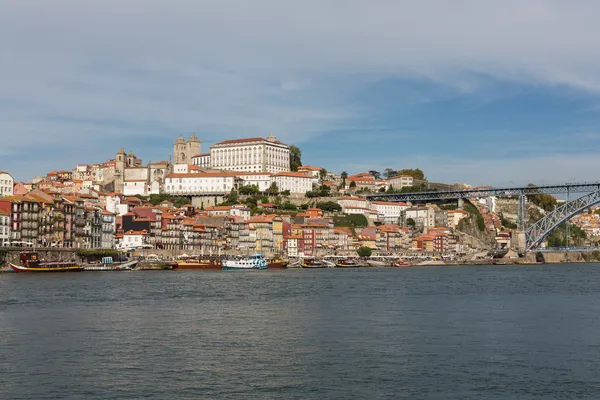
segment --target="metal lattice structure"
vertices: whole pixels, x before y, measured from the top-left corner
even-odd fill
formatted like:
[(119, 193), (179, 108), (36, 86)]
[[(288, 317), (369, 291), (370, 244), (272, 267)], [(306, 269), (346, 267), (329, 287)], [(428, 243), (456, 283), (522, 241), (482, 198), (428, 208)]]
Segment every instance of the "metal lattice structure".
[(533, 250), (541, 244), (547, 236), (555, 230), (558, 226), (567, 221), (584, 210), (596, 204), (600, 203), (600, 189), (574, 200), (567, 202), (546, 215), (537, 222), (525, 230), (525, 248), (527, 252)]
[(413, 202), (452, 199), (470, 199), (496, 196), (497, 197), (504, 197), (521, 196), (541, 194), (580, 193), (586, 193), (600, 191), (600, 182), (595, 183), (572, 183), (560, 185), (531, 186), (525, 187), (499, 188), (493, 188), (462, 190), (445, 191), (423, 192), (388, 194), (375, 194), (366, 196), (367, 200), (372, 201), (390, 201), (405, 202), (409, 201)]

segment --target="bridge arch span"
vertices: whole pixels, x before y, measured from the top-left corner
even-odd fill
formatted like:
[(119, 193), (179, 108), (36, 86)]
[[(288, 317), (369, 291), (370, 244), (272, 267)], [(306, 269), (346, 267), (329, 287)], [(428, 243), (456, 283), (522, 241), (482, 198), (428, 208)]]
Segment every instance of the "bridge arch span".
[(562, 205), (546, 215), (534, 224), (529, 227), (525, 230), (525, 250), (530, 251), (536, 248), (555, 230), (563, 223), (590, 207), (600, 203), (600, 189), (579, 198), (568, 202)]

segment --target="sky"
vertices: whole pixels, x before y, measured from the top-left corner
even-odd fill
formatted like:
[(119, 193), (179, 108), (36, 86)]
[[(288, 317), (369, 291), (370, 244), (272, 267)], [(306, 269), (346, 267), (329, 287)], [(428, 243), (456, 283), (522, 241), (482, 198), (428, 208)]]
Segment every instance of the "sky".
[(350, 174), (372, 170), (421, 168), (430, 181), (498, 186), (596, 181), (600, 154), (600, 67), (600, 1), (484, 0), (305, 0), (301, 2), (278, 0), (122, 0), (84, 1), (76, 0), (30, 1), (8, 0), (0, 3), (0, 170), (10, 171), (17, 180), (27, 180), (55, 169), (71, 169), (80, 163), (99, 163), (113, 157), (121, 146), (146, 161), (168, 160), (174, 139), (194, 133), (202, 139), (204, 152), (215, 142), (228, 139), (274, 135), (281, 141), (301, 147), (303, 163)]

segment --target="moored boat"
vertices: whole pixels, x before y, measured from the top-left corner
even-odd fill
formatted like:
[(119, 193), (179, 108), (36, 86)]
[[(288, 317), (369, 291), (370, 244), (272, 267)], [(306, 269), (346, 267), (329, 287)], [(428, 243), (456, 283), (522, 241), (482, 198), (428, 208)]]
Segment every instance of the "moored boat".
[(49, 262), (40, 260), (36, 252), (23, 252), (19, 255), (20, 265), (9, 263), (10, 267), (17, 273), (26, 272), (40, 273), (45, 272), (77, 272), (82, 271), (82, 267), (73, 261), (55, 261)]
[(412, 267), (412, 264), (406, 262), (400, 259), (395, 262), (394, 262), (393, 266), (396, 267)]
[(352, 258), (347, 258), (345, 259), (341, 259), (337, 261), (336, 260), (335, 266), (341, 268), (351, 268), (358, 267), (360, 266), (357, 260)]
[(268, 264), (268, 269), (282, 269), (287, 268), (288, 264), (288, 261), (281, 258), (271, 258), (267, 260)]
[(387, 267), (391, 265), (392, 263), (388, 261), (368, 259), (367, 261), (366, 261), (369, 266), (374, 267)]
[(300, 263), (301, 268), (328, 268), (332, 266), (334, 266), (334, 264), (325, 260), (319, 258), (313, 257), (305, 257)]
[(85, 271), (129, 271), (133, 269), (137, 265), (138, 261), (136, 260), (120, 263), (113, 263), (112, 257), (104, 257), (101, 264), (89, 264), (84, 266), (83, 269)]
[(179, 259), (171, 263), (172, 268), (178, 270), (219, 270), (222, 268), (223, 264), (220, 258), (214, 257), (191, 257), (187, 258)]
[(238, 259), (224, 260), (223, 263), (222, 270), (258, 270), (267, 269), (268, 263), (266, 259), (260, 253), (255, 255), (248, 256)]

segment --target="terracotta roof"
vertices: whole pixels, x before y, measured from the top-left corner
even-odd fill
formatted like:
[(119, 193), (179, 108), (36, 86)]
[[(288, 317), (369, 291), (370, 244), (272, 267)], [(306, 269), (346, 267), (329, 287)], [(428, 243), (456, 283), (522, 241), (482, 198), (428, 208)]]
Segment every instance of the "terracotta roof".
[(145, 230), (139, 231), (131, 230), (124, 233), (127, 235), (146, 235), (149, 233)]
[(312, 180), (312, 177), (311, 177), (304, 173), (298, 172), (280, 172), (278, 173), (277, 173), (273, 176), (281, 176), (298, 177), (310, 179)]
[(234, 177), (238, 174), (231, 172), (221, 171), (223, 172), (214, 172), (192, 173), (173, 173), (166, 176), (166, 178), (187, 178), (194, 177), (198, 178), (215, 177)]
[(285, 144), (281, 142), (276, 140), (272, 142), (267, 140), (266, 138), (257, 137), (255, 138), (248, 138), (240, 139), (226, 140), (215, 144), (215, 145), (211, 146), (211, 148), (215, 146), (233, 144), (237, 144), (255, 142), (265, 142), (270, 143), (281, 144)]
[(210, 156), (210, 153), (202, 153), (200, 154), (195, 155), (191, 158), (199, 157), (208, 156)]
[(389, 205), (398, 206), (402, 206), (406, 207), (407, 205), (406, 203), (400, 202), (391, 202), (379, 201), (375, 201), (371, 203), (377, 205)]

